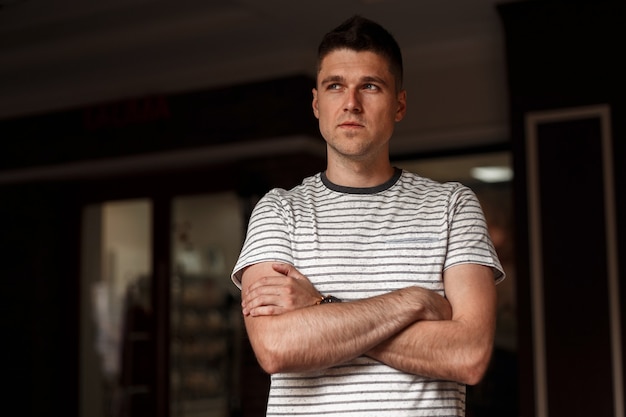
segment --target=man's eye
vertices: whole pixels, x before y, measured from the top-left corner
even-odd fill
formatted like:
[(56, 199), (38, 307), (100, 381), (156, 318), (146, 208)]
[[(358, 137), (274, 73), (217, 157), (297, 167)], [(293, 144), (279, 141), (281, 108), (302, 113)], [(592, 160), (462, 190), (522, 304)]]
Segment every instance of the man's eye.
[(329, 84), (328, 89), (331, 90), (336, 90), (340, 88), (340, 85), (335, 83), (331, 84)]
[(365, 84), (364, 87), (364, 89), (371, 90), (376, 90), (379, 88), (376, 85), (372, 84)]

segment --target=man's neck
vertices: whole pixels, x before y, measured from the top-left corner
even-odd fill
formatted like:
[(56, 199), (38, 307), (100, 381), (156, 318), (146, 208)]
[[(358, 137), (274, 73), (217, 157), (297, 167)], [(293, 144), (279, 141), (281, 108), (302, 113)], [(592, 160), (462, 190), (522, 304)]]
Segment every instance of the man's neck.
[(395, 171), (392, 165), (387, 160), (386, 163), (382, 163), (375, 166), (367, 164), (354, 163), (348, 164), (328, 164), (326, 172), (326, 177), (334, 184), (347, 187), (362, 188), (374, 187), (382, 184), (391, 179)]

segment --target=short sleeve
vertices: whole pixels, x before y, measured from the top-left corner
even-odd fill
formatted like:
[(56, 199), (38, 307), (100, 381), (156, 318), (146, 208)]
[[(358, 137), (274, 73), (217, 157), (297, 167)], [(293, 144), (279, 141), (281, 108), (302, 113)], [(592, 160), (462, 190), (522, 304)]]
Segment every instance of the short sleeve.
[(256, 205), (251, 215), (244, 244), (230, 278), (241, 289), (241, 276), (244, 269), (251, 265), (262, 262), (275, 261), (293, 264), (292, 246), (290, 237), (292, 233), (289, 206), (281, 200), (280, 190), (272, 190), (263, 197)]
[(458, 264), (473, 263), (492, 267), (496, 283), (503, 279), (505, 275), (490, 237), (484, 215), (480, 203), (473, 191), (467, 187), (460, 184), (452, 193), (448, 209), (448, 223), (449, 231), (448, 254), (445, 262), (444, 269)]

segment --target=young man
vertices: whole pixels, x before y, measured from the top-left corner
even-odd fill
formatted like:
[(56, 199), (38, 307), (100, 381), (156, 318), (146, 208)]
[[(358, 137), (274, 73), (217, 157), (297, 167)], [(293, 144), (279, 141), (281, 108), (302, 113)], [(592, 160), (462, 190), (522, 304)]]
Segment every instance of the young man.
[(369, 20), (355, 16), (325, 36), (319, 48), (317, 81), (312, 106), (327, 146), (327, 169), (288, 191), (277, 189), (270, 191), (257, 205), (251, 217), (247, 237), (231, 278), (242, 288), (242, 304), (247, 332), (260, 365), (272, 375), (267, 415), (386, 416), (465, 415), (465, 384), (475, 384), (482, 378), (490, 360), (494, 335), (496, 301), (495, 282), (504, 276), (489, 236), (480, 205), (471, 190), (457, 183), (441, 184), (392, 167), (389, 160), (389, 144), (396, 122), (402, 121), (406, 111), (406, 93), (402, 87), (402, 57), (396, 41), (384, 28)]

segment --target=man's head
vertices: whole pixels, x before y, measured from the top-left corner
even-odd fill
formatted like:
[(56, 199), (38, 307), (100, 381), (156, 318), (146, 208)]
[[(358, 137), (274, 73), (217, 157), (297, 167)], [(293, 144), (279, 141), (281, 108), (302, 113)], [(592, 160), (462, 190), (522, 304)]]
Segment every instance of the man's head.
[(357, 16), (348, 20), (324, 37), (319, 49), (316, 87), (312, 91), (313, 95), (312, 106), (314, 114), (319, 120), (320, 131), (327, 143), (328, 177), (337, 172), (333, 167), (355, 163), (372, 169), (381, 167), (386, 177), (389, 173), (389, 143), (396, 123), (402, 120), (406, 113), (406, 93), (402, 86), (402, 61), (399, 48), (393, 37), (378, 24)]
[(380, 55), (386, 58), (389, 63), (389, 70), (393, 74), (396, 85), (396, 91), (401, 91), (403, 83), (403, 66), (401, 50), (398, 44), (394, 38), (387, 30), (377, 23), (357, 15), (348, 19), (333, 30), (325, 35), (318, 48), (317, 71), (319, 73), (322, 61), (329, 53), (339, 49), (347, 49), (359, 52), (369, 51)]

